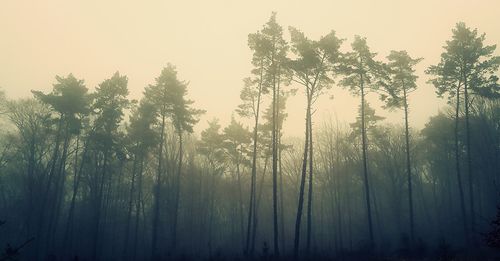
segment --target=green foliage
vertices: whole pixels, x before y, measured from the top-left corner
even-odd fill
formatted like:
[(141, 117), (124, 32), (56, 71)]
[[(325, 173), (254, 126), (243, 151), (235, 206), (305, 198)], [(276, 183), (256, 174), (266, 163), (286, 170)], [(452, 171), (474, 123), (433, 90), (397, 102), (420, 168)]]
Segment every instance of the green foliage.
[(57, 112), (68, 117), (74, 117), (78, 113), (83, 113), (88, 111), (89, 98), (87, 95), (88, 90), (85, 86), (83, 80), (76, 79), (71, 73), (66, 77), (56, 76), (57, 83), (53, 84), (53, 91), (49, 94), (44, 94), (39, 91), (32, 91), (36, 98), (49, 105)]
[(258, 81), (249, 77), (244, 79), (244, 86), (240, 93), (240, 98), (242, 102), (235, 111), (242, 117), (248, 118), (252, 116), (256, 118), (257, 112), (257, 106), (260, 102), (259, 97), (259, 87), (256, 85), (259, 85)]
[[(369, 130), (373, 128), (377, 123), (378, 122), (385, 119), (384, 117), (375, 114), (375, 109), (374, 109), (370, 106), (368, 102), (365, 102), (365, 112), (364, 116), (365, 126), (366, 130)], [(356, 120), (355, 122), (350, 124), (351, 127), (353, 131), (352, 135), (356, 136), (361, 134), (361, 125), (362, 127), (361, 120), (362, 122), (361, 115), (361, 106), (362, 108), (361, 104), (358, 108), (358, 116), (356, 116)]]
[(294, 73), (294, 80), (302, 85), (306, 87), (306, 91), (312, 95), (311, 99), (314, 100), (326, 89), (330, 89), (333, 83), (333, 77), (337, 72), (340, 65), (340, 58), (342, 55), (339, 50), (344, 39), (339, 39), (333, 31), (326, 35), (321, 37), (318, 41), (307, 38), (304, 33), (293, 27), (289, 27), (291, 38), (291, 49), (296, 58), (289, 61), (288, 66)]
[(127, 86), (128, 80), (126, 76), (121, 76), (117, 71), (111, 78), (104, 81), (96, 88), (96, 92), (93, 94), (94, 100), (92, 107), (93, 113), (96, 117), (94, 124), (94, 135), (103, 142), (109, 144), (117, 133), (119, 125), (123, 119), (124, 110), (129, 108), (130, 102), (127, 98), (128, 92)]
[(386, 57), (389, 61), (387, 68), (389, 75), (389, 81), (385, 83), (385, 89), (386, 93), (381, 93), (381, 99), (386, 102), (385, 106), (390, 109), (397, 108), (402, 108), (406, 103), (407, 95), (412, 92), (417, 88), (416, 81), (418, 77), (415, 73), (414, 66), (420, 62), (423, 58), (412, 59), (406, 51), (393, 51)]
[(127, 130), (131, 142), (135, 143), (140, 152), (144, 152), (148, 148), (154, 146), (157, 142), (158, 137), (153, 129), (153, 125), (156, 123), (156, 119), (155, 110), (154, 106), (142, 100), (137, 108), (134, 109), (130, 118), (130, 124)]
[(377, 90), (387, 79), (386, 71), (382, 63), (374, 59), (377, 54), (370, 52), (366, 39), (356, 35), (354, 40), (351, 45), (352, 51), (345, 54), (344, 55), (339, 69), (340, 73), (344, 75), (344, 78), (340, 81), (340, 85), (347, 88), (355, 95), (361, 95), (361, 88), (372, 90)]
[(485, 34), (479, 35), (477, 29), (472, 30), (462, 22), (459, 22), (452, 31), (452, 39), (446, 42), (445, 50), (441, 55), (441, 61), (436, 65), (430, 66), (425, 72), (434, 77), (428, 81), (435, 86), (438, 96), (448, 95), (449, 100), (456, 96), (456, 91), (467, 83), (473, 94), (485, 97), (494, 98), (500, 97), (500, 87), (498, 83), (498, 78), (495, 74), (500, 65), (500, 57), (493, 55), (497, 45), (484, 45)]
[(227, 154), (233, 163), (236, 164), (244, 163), (249, 166), (250, 162), (247, 157), (250, 153), (251, 137), (252, 133), (232, 116), (231, 122), (228, 126), (224, 128), (223, 133), (223, 146)]
[(205, 111), (192, 108), (193, 101), (186, 99), (187, 91), (187, 82), (178, 80), (175, 66), (169, 63), (162, 71), (160, 75), (156, 80), (156, 84), (146, 87), (144, 94), (145, 103), (146, 102), (154, 106), (158, 117), (170, 117), (177, 131), (181, 134), (183, 131), (192, 132), (193, 130), (193, 126), (199, 121), (197, 117)]
[(209, 164), (213, 167), (215, 171), (221, 173), (224, 169), (224, 149), (223, 151), (224, 137), (220, 132), (221, 126), (218, 121), (218, 119), (214, 119), (208, 122), (209, 126), (201, 132), (201, 136), (200, 140), (198, 144), (198, 151), (208, 160)]

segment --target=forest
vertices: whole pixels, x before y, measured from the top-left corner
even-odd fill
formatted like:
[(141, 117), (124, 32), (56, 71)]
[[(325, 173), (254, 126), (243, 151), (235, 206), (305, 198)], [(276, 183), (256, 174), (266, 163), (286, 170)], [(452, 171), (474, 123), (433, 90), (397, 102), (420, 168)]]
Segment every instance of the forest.
[[(497, 45), (486, 45), (486, 34), (459, 21), (450, 31), (452, 36), (440, 46), (440, 61), (420, 72), (415, 68), (425, 57), (414, 57), (403, 49), (381, 54), (369, 48), (369, 39), (357, 35), (350, 42), (331, 31), (314, 40), (296, 27), (283, 28), (274, 12), (258, 31), (248, 34), (247, 42), (253, 56), (248, 62), (253, 68), (242, 82), (239, 106), (226, 115), (232, 119), (225, 127), (214, 117), (200, 133), (193, 131), (206, 111), (189, 98), (189, 79), (180, 79), (175, 65), (168, 63), (143, 91), (142, 97), (136, 100), (129, 97), (128, 77), (118, 71), (96, 86), (87, 86), (83, 78), (73, 75), (55, 76), (51, 93), (33, 89), (31, 97), (11, 99), (2, 90), (0, 103), (0, 260), (405, 260), (493, 260), (500, 257), (500, 85), (498, 81), (500, 56), (495, 55)], [(422, 129), (413, 128), (411, 94), (418, 89), (418, 74), (427, 74), (437, 96), (449, 104), (430, 118)], [(349, 123), (315, 117), (317, 98), (333, 95), (337, 89), (347, 90), (359, 101), (355, 107), (345, 109), (357, 111), (356, 121)], [(292, 96), (300, 96), (303, 101), (303, 115), (292, 115), (301, 118), (303, 137), (288, 137), (281, 126), (292, 116), (287, 113), (287, 100)], [(377, 95), (384, 105), (383, 109), (400, 113), (400, 123), (387, 123), (365, 99), (368, 93)]]

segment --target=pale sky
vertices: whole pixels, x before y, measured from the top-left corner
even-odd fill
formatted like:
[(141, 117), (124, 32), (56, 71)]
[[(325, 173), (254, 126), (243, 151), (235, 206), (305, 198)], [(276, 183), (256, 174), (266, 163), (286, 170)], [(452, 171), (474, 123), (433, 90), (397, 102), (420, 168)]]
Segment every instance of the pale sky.
[[(207, 126), (206, 121), (216, 116), (224, 126), (229, 122), (233, 111), (239, 103), (239, 93), (243, 85), (242, 79), (251, 73), (251, 53), (247, 45), (247, 35), (260, 29), (269, 18), (272, 11), (276, 11), (278, 22), (287, 30), (284, 38), (288, 39), (288, 26), (298, 27), (310, 38), (316, 39), (334, 29), (341, 38), (347, 38), (343, 48), (347, 50), (355, 34), (366, 37), (373, 52), (378, 52), (378, 58), (384, 60), (390, 50), (407, 50), (411, 56), (425, 58), (417, 68), (420, 77), (418, 82), (419, 90), (413, 93), (410, 101), (412, 126), (422, 128), (429, 117), (445, 105), (444, 100), (436, 98), (433, 87), (425, 83), (427, 77), (422, 73), (428, 65), (438, 63), (443, 44), (451, 37), (451, 30), (459, 20), (487, 35), (486, 44), (500, 44), (500, 1), (490, 0), (423, 0), (417, 1), (395, 0), (308, 1), (264, 0), (240, 1), (233, 0), (193, 1), (169, 1), (149, 0), (139, 1), (117, 0), (50, 0), (46, 1), (0, 0), (0, 85), (9, 98), (29, 97), (32, 89), (50, 91), (57, 75), (65, 76), (70, 73), (84, 80), (90, 90), (117, 71), (128, 76), (131, 98), (140, 99), (144, 87), (154, 82), (163, 67), (169, 62), (177, 66), (180, 79), (189, 81), (189, 96), (198, 108), (208, 110), (195, 129), (197, 133)], [(333, 86), (331, 92), (335, 99), (329, 100), (327, 95), (316, 103), (315, 125), (320, 125), (324, 118), (334, 115), (342, 122), (353, 122), (359, 101), (337, 86)], [(305, 98), (300, 90), (288, 103), (289, 117), (285, 126), (287, 136), (302, 136)], [(384, 112), (374, 94), (368, 99), (379, 114), (387, 117), (387, 122), (398, 123), (402, 121), (402, 112)]]

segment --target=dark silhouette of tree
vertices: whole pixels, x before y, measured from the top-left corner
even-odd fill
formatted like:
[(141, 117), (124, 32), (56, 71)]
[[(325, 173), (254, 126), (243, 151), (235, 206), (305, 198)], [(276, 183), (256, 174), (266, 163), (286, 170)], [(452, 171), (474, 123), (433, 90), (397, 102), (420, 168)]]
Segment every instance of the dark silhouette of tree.
[(245, 117), (253, 117), (254, 122), (253, 135), (252, 169), (250, 187), (250, 196), (248, 208), (249, 208), (248, 214), (246, 234), (246, 242), (244, 251), (246, 254), (253, 255), (255, 234), (256, 229), (254, 225), (256, 217), (255, 212), (256, 204), (255, 200), (256, 188), (257, 156), (258, 132), (259, 123), (260, 107), (262, 100), (262, 95), (268, 93), (268, 87), (265, 83), (266, 79), (266, 70), (268, 66), (267, 55), (267, 42), (260, 31), (256, 33), (249, 34), (248, 39), (248, 46), (253, 51), (252, 64), (255, 67), (252, 70), (253, 77), (247, 78), (244, 79), (244, 86), (240, 94), (240, 98), (243, 102), (238, 107), (237, 111), (240, 116)]
[(238, 208), (240, 232), (239, 235), (242, 241), (242, 250), (244, 251), (245, 246), (244, 237), (245, 233), (244, 226), (244, 219), (242, 183), (242, 166), (249, 165), (247, 157), (250, 153), (249, 149), (251, 142), (251, 132), (233, 117), (232, 116), (231, 123), (223, 131), (224, 141), (223, 145), (230, 162), (236, 168), (235, 172), (237, 180), (238, 192)]
[[(456, 129), (455, 136), (457, 136), (458, 128), (458, 116), (460, 105), (460, 95), (463, 91), (463, 105), (465, 113), (466, 149), (469, 196), (469, 209), (470, 227), (464, 224), (464, 230), (466, 234), (472, 233), (473, 237), (471, 239), (475, 242), (476, 221), (474, 193), (474, 178), (472, 162), (470, 136), (470, 112), (471, 100), (470, 95), (475, 95), (494, 98), (500, 97), (500, 89), (497, 82), (498, 78), (495, 73), (500, 65), (500, 57), (492, 55), (496, 49), (496, 45), (484, 46), (485, 34), (479, 35), (477, 29), (472, 30), (466, 26), (464, 22), (456, 23), (456, 27), (452, 30), (453, 34), (452, 39), (446, 42), (445, 51), (441, 55), (441, 60), (438, 65), (430, 66), (426, 72), (435, 77), (429, 81), (437, 88), (436, 92), (440, 96), (447, 93), (450, 99), (456, 96)], [(460, 173), (458, 150), (458, 140), (457, 138), (456, 145), (457, 177)], [(463, 215), (464, 223), (466, 223), (465, 207), (464, 205)], [(461, 176), (458, 181), (461, 183)]]
[(423, 59), (420, 58), (414, 59), (409, 56), (406, 51), (391, 51), (390, 55), (387, 58), (389, 62), (387, 65), (389, 70), (390, 80), (386, 86), (386, 90), (389, 95), (382, 95), (381, 99), (386, 102), (386, 107), (390, 109), (396, 109), (404, 108), (405, 133), (406, 153), (406, 166), (408, 190), (408, 197), (410, 233), (411, 244), (413, 244), (415, 240), (413, 196), (412, 187), (412, 178), (410, 148), (409, 125), (409, 112), (408, 95), (417, 88), (416, 81), (418, 77), (415, 74), (414, 66)]
[[(38, 238), (45, 238), (44, 242), (48, 251), (52, 252), (54, 245), (54, 236), (56, 232), (58, 222), (64, 193), (64, 186), (66, 178), (66, 168), (69, 143), (76, 129), (79, 129), (80, 123), (78, 115), (87, 113), (89, 109), (89, 98), (87, 94), (88, 89), (84, 85), (84, 81), (76, 79), (71, 73), (66, 78), (58, 76), (56, 76), (57, 83), (53, 85), (53, 91), (49, 94), (44, 94), (39, 91), (32, 91), (35, 97), (52, 108), (57, 115), (54, 120), (57, 126), (55, 136), (54, 147), (51, 160), (49, 162), (48, 175), (45, 186), (45, 190), (41, 196), (42, 196), (38, 220), (38, 230), (36, 233)], [(43, 243), (39, 239), (36, 248), (39, 249)], [(42, 235), (45, 222), (47, 222), (44, 237)], [(61, 142), (63, 143), (61, 149)]]
[(214, 221), (216, 218), (217, 212), (215, 204), (216, 202), (216, 192), (219, 187), (219, 179), (225, 170), (226, 166), (224, 155), (225, 154), (223, 145), (224, 137), (220, 132), (221, 126), (216, 118), (208, 122), (209, 126), (201, 132), (201, 136), (198, 147), (199, 152), (205, 159), (208, 164), (207, 165), (209, 177), (209, 190), (206, 201), (208, 209), (208, 221), (207, 219), (208, 227), (205, 233), (207, 238), (208, 253), (211, 258), (213, 256), (214, 226)]
[(277, 110), (278, 98), (281, 84), (286, 77), (287, 72), (285, 64), (288, 47), (286, 42), (283, 38), (283, 30), (276, 20), (276, 13), (272, 13), (271, 17), (269, 20), (259, 32), (249, 35), (249, 46), (254, 52), (254, 66), (258, 67), (256, 61), (260, 55), (261, 76), (261, 80), (259, 84), (272, 91), (272, 128), (271, 134), (272, 136), (272, 168), (273, 190), (273, 237), (274, 255), (279, 257), (279, 235), (278, 212), (278, 192), (277, 188), (278, 184), (278, 154), (277, 117)]
[(205, 111), (192, 108), (191, 105), (195, 102), (186, 99), (187, 91), (187, 84), (183, 82), (179, 82), (178, 84), (173, 84), (167, 87), (168, 91), (171, 96), (172, 110), (171, 115), (173, 124), (178, 136), (178, 154), (179, 152), (178, 161), (178, 166), (175, 184), (174, 214), (172, 233), (173, 250), (176, 250), (177, 240), (177, 229), (178, 209), (180, 193), (180, 188), (182, 168), (183, 158), (183, 135), (185, 132), (189, 133), (193, 133), (193, 127), (199, 120), (198, 118), (200, 114), (204, 113)]
[(313, 172), (313, 163), (312, 118), (313, 110), (312, 106), (317, 99), (326, 89), (330, 89), (333, 81), (330, 73), (335, 72), (339, 62), (340, 54), (339, 50), (342, 40), (336, 37), (334, 30), (317, 41), (308, 39), (302, 32), (290, 26), (292, 51), (297, 57), (289, 62), (289, 66), (293, 73), (293, 81), (294, 81), (304, 86), (306, 97), (306, 123), (304, 152), (301, 181), (295, 227), (294, 256), (298, 257), (302, 213), (307, 164), (307, 159), (309, 159), (309, 173), (308, 206), (307, 213), (308, 219), (307, 228), (307, 237), (306, 252), (310, 250), (311, 241), (312, 219)]
[[(94, 101), (91, 108), (95, 117), (93, 129), (91, 136), (95, 152), (98, 153), (98, 159), (95, 163), (96, 172), (91, 183), (91, 188), (94, 192), (93, 235), (93, 245), (92, 256), (94, 260), (99, 256), (99, 233), (102, 213), (104, 208), (108, 208), (110, 206), (103, 206), (103, 198), (105, 193), (111, 193), (109, 189), (112, 180), (111, 176), (113, 172), (108, 169), (113, 156), (117, 157), (117, 151), (121, 143), (122, 135), (119, 129), (120, 124), (123, 119), (124, 111), (129, 105), (129, 100), (127, 99), (128, 91), (127, 85), (128, 81), (127, 77), (123, 76), (116, 72), (111, 78), (104, 81), (97, 87), (94, 95)], [(107, 185), (108, 189), (104, 190)]]
[(356, 35), (352, 45), (351, 43), (352, 52), (346, 53), (341, 67), (341, 71), (345, 76), (340, 83), (343, 86), (347, 88), (355, 95), (360, 96), (361, 100), (361, 106), (360, 110), (361, 116), (361, 128), (360, 128), (362, 139), (362, 153), (363, 163), (364, 183), (367, 211), (367, 218), (369, 230), (369, 243), (371, 248), (374, 248), (374, 243), (373, 223), (372, 218), (370, 192), (368, 176), (367, 147), (365, 117), (365, 97), (368, 91), (376, 89), (380, 83), (380, 79), (383, 78), (383, 67), (381, 63), (375, 60), (376, 53), (372, 53), (366, 43), (366, 39)]
[[(158, 237), (160, 217), (161, 188), (163, 183), (162, 177), (167, 169), (163, 167), (165, 159), (164, 153), (165, 139), (165, 135), (167, 120), (171, 117), (180, 136), (186, 127), (191, 130), (192, 126), (196, 121), (194, 114), (198, 113), (187, 107), (186, 101), (181, 101), (184, 97), (186, 89), (186, 83), (177, 79), (177, 72), (175, 68), (172, 64), (168, 64), (162, 71), (155, 84), (147, 87), (144, 94), (146, 101), (154, 106), (156, 115), (159, 119), (159, 137), (158, 160), (157, 172), (156, 176), (154, 197), (152, 241), (152, 251), (151, 255), (153, 259), (159, 259), (158, 246)], [(177, 114), (173, 118), (174, 110)], [(182, 146), (182, 141), (179, 145)], [(179, 164), (180, 168), (183, 165)]]
[[(138, 233), (142, 200), (143, 195), (142, 184), (145, 161), (149, 155), (148, 150), (154, 147), (157, 143), (158, 136), (153, 127), (157, 120), (154, 106), (146, 101), (141, 99), (138, 107), (134, 108), (130, 120), (130, 124), (127, 129), (128, 136), (130, 144), (130, 152), (133, 158), (133, 163), (127, 210), (123, 257), (131, 256), (133, 260), (136, 260), (138, 239)], [(132, 214), (133, 209), (135, 209), (135, 222), (133, 226), (134, 238), (131, 248), (129, 243)]]

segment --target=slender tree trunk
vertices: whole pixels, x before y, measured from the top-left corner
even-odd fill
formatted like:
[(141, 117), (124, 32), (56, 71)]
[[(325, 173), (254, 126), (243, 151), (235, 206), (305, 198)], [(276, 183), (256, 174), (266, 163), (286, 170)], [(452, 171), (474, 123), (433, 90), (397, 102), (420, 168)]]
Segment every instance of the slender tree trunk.
[(76, 197), (75, 192), (76, 183), (79, 182), (78, 173), (78, 155), (79, 149), (80, 135), (78, 135), (77, 138), (76, 142), (76, 146), (74, 158), (73, 175), (73, 191), (71, 199), (70, 207), (68, 211), (68, 217), (66, 223), (64, 235), (63, 240), (63, 247), (66, 256), (69, 252), (69, 248), (72, 246), (71, 245), (68, 241), (69, 241), (69, 230), (71, 225), (70, 223), (72, 219), (74, 208), (74, 201)]
[(256, 178), (257, 156), (258, 132), (258, 127), (260, 108), (261, 96), (262, 92), (263, 70), (262, 59), (261, 61), (260, 76), (260, 80), (258, 88), (258, 94), (256, 107), (255, 114), (255, 121), (253, 133), (253, 148), (252, 159), (251, 182), (250, 195), (248, 216), (246, 240), (245, 253), (251, 256), (253, 255), (253, 251), (249, 252), (250, 242), (254, 236), (250, 234), (253, 230), (252, 228), (253, 220), (255, 217), (255, 206)]
[(66, 123), (65, 132), (65, 136), (63, 144), (63, 151), (60, 162), (58, 168), (58, 176), (56, 180), (55, 195), (54, 199), (53, 208), (49, 222), (49, 232), (47, 236), (47, 241), (49, 245), (48, 249), (52, 252), (54, 252), (55, 243), (57, 230), (61, 207), (64, 195), (64, 186), (66, 175), (66, 163), (67, 157), (70, 138), (70, 134), (68, 133), (69, 127), (69, 123)]
[[(306, 253), (309, 254), (311, 245), (312, 227), (312, 218), (313, 190), (313, 137), (312, 132), (313, 134), (312, 123), (312, 116), (311, 109), (309, 109), (309, 146), (309, 181), (308, 194), (307, 217), (307, 234), (306, 249)], [(308, 106), (311, 107), (311, 105)]]
[[(134, 240), (132, 250), (132, 260), (136, 261), (137, 253), (137, 248), (139, 237), (139, 225), (141, 208), (142, 196), (142, 177), (144, 161), (144, 151), (143, 151), (140, 156), (140, 163), (139, 171), (137, 175), (138, 182), (137, 185), (137, 193), (135, 211), (135, 217), (134, 236)], [(145, 217), (143, 214), (143, 218)]]
[(177, 230), (178, 212), (180, 196), (181, 176), (182, 171), (183, 155), (183, 142), (182, 131), (180, 131), (179, 134), (179, 160), (177, 173), (176, 182), (175, 186), (176, 186), (175, 194), (174, 211), (173, 230), (172, 234), (173, 233), (172, 237), (173, 243), (172, 250), (175, 251), (177, 246)]
[(272, 175), (273, 209), (273, 224), (274, 254), (277, 258), (279, 255), (279, 239), (278, 214), (277, 189), (277, 171), (278, 167), (277, 146), (277, 125), (276, 123), (278, 119), (277, 115), (278, 111), (276, 98), (277, 94), (276, 85), (276, 72), (274, 72), (273, 83), (273, 97), (272, 104), (273, 102), (272, 113), (273, 113), (272, 118)]
[(304, 191), (306, 175), (307, 167), (307, 161), (309, 149), (309, 123), (311, 99), (309, 93), (307, 93), (307, 97), (306, 122), (305, 140), (304, 147), (304, 152), (303, 156), (301, 177), (299, 193), (297, 213), (296, 216), (295, 228), (294, 247), (294, 257), (297, 258), (299, 253), (300, 234), (300, 230), (302, 214), (304, 197)]
[(255, 244), (258, 226), (258, 213), (260, 204), (262, 197), (264, 185), (265, 177), (266, 176), (269, 157), (265, 158), (264, 166), (261, 179), (260, 178), (258, 197), (256, 193), (255, 207), (254, 211), (255, 215), (253, 227), (252, 238), (251, 247), (251, 251), (253, 252), (255, 248)]
[(456, 95), (456, 99), (455, 122), (455, 127), (454, 131), (455, 137), (455, 149), (456, 169), (457, 179), (460, 199), (461, 213), (462, 214), (464, 234), (466, 240), (467, 246), (469, 242), (469, 234), (467, 224), (467, 220), (465, 206), (465, 202), (463, 189), (462, 180), (460, 169), (460, 162), (459, 139), (459, 126), (460, 92), (460, 83), (458, 84)]
[(243, 251), (244, 249), (244, 242), (243, 238), (244, 232), (244, 222), (243, 205), (242, 186), (241, 181), (240, 164), (238, 158), (238, 161), (236, 165), (236, 169), (238, 186), (238, 200), (239, 204), (238, 209), (240, 222), (239, 227), (240, 227), (239, 236), (241, 239), (241, 244)]
[[(278, 155), (279, 167), (279, 172), (278, 170), (279, 175), (280, 189), (279, 187), (280, 193), (280, 213), (281, 245), (281, 249), (283, 253), (286, 253), (285, 246), (285, 220), (284, 216), (285, 211), (283, 187), (283, 183), (282, 162), (282, 156), (281, 131), (280, 132), (278, 143), (279, 151)], [(280, 129), (281, 130), (281, 126)]]
[[(337, 200), (337, 210), (339, 233), (340, 248), (341, 252), (343, 252), (344, 246), (343, 240), (342, 219), (342, 209), (341, 211), (342, 197), (341, 188), (343, 187), (342, 185), (342, 181), (339, 170), (338, 173), (333, 173), (334, 167), (333, 165), (332, 167), (332, 175), (334, 175), (334, 181), (336, 175), (337, 179), (337, 186), (336, 190)], [(337, 121), (336, 127), (335, 148), (336, 146), (335, 161), (336, 165), (338, 170), (341, 162), (340, 157), (340, 137), (339, 139), (340, 132), (338, 129), (338, 123)], [(331, 151), (333, 155), (333, 148), (331, 148)], [(333, 162), (333, 158), (331, 161)]]
[(158, 258), (157, 254), (157, 248), (158, 228), (159, 222), (160, 200), (161, 180), (161, 176), (163, 169), (162, 170), (163, 152), (164, 134), (165, 128), (165, 124), (166, 116), (162, 114), (161, 128), (159, 149), (158, 160), (158, 166), (156, 178), (156, 182), (155, 189), (153, 214), (152, 233), (152, 249), (151, 256), (152, 260), (156, 260)]
[(405, 131), (406, 153), (406, 161), (408, 185), (409, 202), (409, 207), (410, 229), (410, 237), (411, 241), (410, 242), (412, 248), (415, 241), (414, 222), (413, 202), (412, 187), (411, 159), (410, 154), (409, 132), (408, 109), (408, 105), (406, 88), (403, 85), (404, 102), (405, 124)]
[[(131, 183), (129, 191), (129, 198), (127, 210), (127, 213), (125, 229), (125, 238), (123, 247), (122, 256), (123, 260), (126, 260), (129, 249), (130, 227), (132, 212), (134, 200), (134, 192), (135, 188), (136, 176), (138, 161), (137, 153), (135, 153), (134, 156), (134, 160), (132, 170), (132, 176)], [(138, 145), (135, 146), (138, 147)]]
[(98, 189), (96, 199), (94, 203), (95, 204), (92, 233), (92, 244), (93, 242), (92, 251), (92, 260), (97, 260), (98, 255), (99, 243), (98, 245), (99, 237), (99, 229), (101, 216), (102, 202), (103, 195), (107, 168), (108, 158), (108, 151), (105, 149), (103, 152), (103, 162), (101, 175), (100, 180), (98, 177), (97, 180)]
[(28, 173), (28, 182), (27, 180), (28, 186), (28, 208), (26, 212), (27, 213), (26, 217), (27, 231), (27, 237), (31, 237), (33, 232), (32, 232), (34, 224), (33, 219), (34, 201), (35, 203), (34, 193), (35, 181), (34, 176), (35, 168), (36, 146), (36, 138), (34, 132), (29, 139), (29, 150)]
[(367, 144), (366, 137), (365, 114), (365, 95), (363, 83), (363, 76), (361, 73), (361, 117), (362, 151), (363, 162), (364, 186), (365, 194), (367, 210), (367, 215), (369, 231), (369, 244), (371, 249), (375, 248), (374, 247), (374, 239), (372, 218), (371, 209), (370, 191), (369, 186), (368, 176), (367, 157)]
[[(60, 114), (60, 118), (58, 124), (55, 140), (55, 144), (53, 154), (50, 163), (50, 169), (48, 175), (46, 184), (45, 189), (41, 196), (42, 197), (40, 206), (39, 210), (37, 230), (37, 238), (41, 238), (44, 236), (42, 235), (45, 221), (46, 209), (47, 203), (51, 193), (52, 180), (55, 174), (54, 174), (58, 157), (59, 157), (59, 148), (60, 146), (61, 134), (64, 114)], [(42, 242), (42, 240), (36, 240), (36, 250), (37, 256), (43, 256), (42, 248), (43, 244), (47, 244), (47, 242)]]
[(475, 225), (476, 227), (475, 220), (474, 190), (473, 188), (474, 182), (473, 177), (473, 173), (471, 153), (470, 130), (470, 123), (469, 100), (467, 75), (464, 75), (464, 97), (465, 117), (466, 133), (467, 167), (469, 185), (470, 215), (469, 213), (470, 219), (470, 225), (471, 239), (473, 244), (476, 244)]

